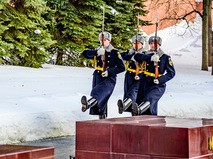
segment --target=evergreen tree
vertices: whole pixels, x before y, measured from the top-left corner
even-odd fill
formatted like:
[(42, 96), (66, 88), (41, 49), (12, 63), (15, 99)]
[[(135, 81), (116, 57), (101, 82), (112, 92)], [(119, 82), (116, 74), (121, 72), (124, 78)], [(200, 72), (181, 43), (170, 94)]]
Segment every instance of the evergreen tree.
[[(57, 41), (57, 45), (56, 45), (51, 49), (52, 53), (56, 53), (57, 57), (56, 64), (65, 64), (65, 62), (68, 62), (68, 65), (74, 65), (76, 66), (81, 64), (80, 53), (86, 48), (91, 47), (97, 45), (98, 39), (97, 34), (100, 30), (100, 26), (102, 19), (102, 11), (100, 7), (103, 2), (100, 0), (87, 0), (89, 1), (81, 0), (48, 0), (47, 5), (51, 8), (53, 12), (49, 13), (55, 18), (52, 21), (52, 25), (50, 25), (50, 29), (52, 34), (54, 35), (54, 39)], [(63, 61), (63, 57), (67, 55), (68, 57), (67, 61)]]
[(32, 67), (40, 67), (46, 60), (48, 54), (44, 49), (48, 47), (53, 44), (51, 36), (46, 29), (47, 22), (41, 16), (46, 13), (48, 8), (46, 8), (45, 3), (41, 0), (12, 0), (10, 1), (2, 1), (0, 4), (0, 49), (0, 54), (2, 61), (0, 62), (14, 65), (18, 65)]
[[(65, 62), (68, 62), (68, 65), (74, 65), (76, 66), (82, 64), (82, 60), (80, 58), (80, 54), (83, 50), (87, 48), (91, 48), (99, 45), (98, 35), (101, 31), (102, 27), (102, 22), (103, 6), (105, 9), (106, 14), (105, 21), (105, 30), (110, 32), (113, 36), (112, 44), (116, 47), (120, 49), (126, 49), (130, 47), (129, 39), (136, 33), (136, 24), (137, 14), (144, 15), (143, 6), (144, 8), (142, 1), (138, 0), (126, 1), (122, 1), (122, 3), (118, 3), (113, 0), (105, 0), (107, 1), (98, 0), (47, 0), (47, 5), (53, 10), (48, 17), (54, 17), (50, 26), (51, 33), (54, 35), (54, 39), (57, 43), (50, 51), (58, 56), (57, 57), (56, 64), (61, 64), (65, 65)], [(65, 56), (68, 58), (64, 61)]]
[[(143, 1), (139, 0), (122, 0), (118, 1), (112, 0), (105, 0), (106, 3), (111, 11), (106, 14), (106, 25), (105, 23), (106, 28), (113, 36), (112, 44), (120, 50), (124, 50), (129, 48), (130, 46), (131, 48), (131, 42), (130, 44), (129, 40), (132, 36), (136, 34), (137, 19), (138, 15), (145, 15), (144, 4), (143, 6)], [(140, 20), (138, 25), (150, 24), (146, 21), (145, 21)]]

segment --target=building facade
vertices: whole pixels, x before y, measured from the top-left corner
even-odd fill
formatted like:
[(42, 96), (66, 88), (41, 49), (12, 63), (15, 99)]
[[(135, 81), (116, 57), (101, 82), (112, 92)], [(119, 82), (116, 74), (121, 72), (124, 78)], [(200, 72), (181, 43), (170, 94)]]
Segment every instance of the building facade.
[[(141, 29), (148, 35), (152, 34), (155, 30), (155, 24), (158, 18), (158, 29), (161, 30), (165, 28), (176, 24), (180, 22), (185, 15), (185, 21), (191, 21), (193, 22), (196, 16), (198, 16), (195, 11), (199, 11), (202, 15), (203, 5), (202, 0), (170, 0), (172, 1), (164, 0), (146, 0), (145, 3), (147, 12), (147, 16), (141, 16), (140, 19), (150, 21), (153, 25), (146, 26), (142, 26)], [(213, 10), (212, 12), (212, 23), (213, 21)]]

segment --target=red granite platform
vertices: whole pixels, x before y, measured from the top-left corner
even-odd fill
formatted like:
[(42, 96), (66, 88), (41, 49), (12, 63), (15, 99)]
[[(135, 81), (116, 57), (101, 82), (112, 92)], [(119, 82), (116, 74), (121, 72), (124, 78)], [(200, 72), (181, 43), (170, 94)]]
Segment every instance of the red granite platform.
[(110, 119), (87, 121), (82, 121), (76, 122), (76, 159), (186, 159), (190, 158), (197, 159), (213, 159), (213, 142), (209, 143), (209, 139), (213, 139), (213, 120), (207, 119), (179, 119), (170, 117), (150, 116), (135, 116), (137, 117), (114, 118)]
[(54, 159), (54, 147), (48, 147), (34, 146), (30, 146), (12, 145), (0, 145), (0, 159)]

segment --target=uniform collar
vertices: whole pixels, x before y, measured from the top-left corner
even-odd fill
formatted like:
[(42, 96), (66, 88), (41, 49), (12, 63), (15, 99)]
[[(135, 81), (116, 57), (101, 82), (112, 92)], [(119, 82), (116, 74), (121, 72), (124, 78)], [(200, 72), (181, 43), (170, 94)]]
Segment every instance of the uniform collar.
[(114, 48), (110, 43), (106, 49), (107, 52), (112, 52), (110, 51), (114, 49)]
[[(104, 49), (108, 52), (112, 52), (110, 51), (114, 49), (114, 48), (110, 43), (106, 49)], [(98, 50), (101, 46), (100, 46), (96, 49)]]
[(137, 52), (138, 53), (143, 53), (145, 50), (142, 48), (137, 51), (135, 50), (137, 49), (132, 48), (128, 51), (131, 53)]
[[(165, 53), (161, 50), (161, 49), (160, 47), (157, 51), (160, 57)], [(150, 50), (146, 53), (149, 54), (154, 53), (154, 51), (152, 50)]]

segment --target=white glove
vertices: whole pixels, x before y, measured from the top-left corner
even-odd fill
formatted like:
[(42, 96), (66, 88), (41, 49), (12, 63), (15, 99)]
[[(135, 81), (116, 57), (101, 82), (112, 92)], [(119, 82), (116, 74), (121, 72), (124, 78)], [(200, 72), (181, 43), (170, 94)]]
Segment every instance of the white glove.
[(134, 49), (130, 49), (129, 52), (129, 54), (131, 54), (135, 53), (135, 50)]
[(105, 50), (102, 45), (98, 50), (97, 52), (97, 56), (101, 56), (105, 54)]
[(130, 49), (129, 52), (129, 54), (135, 54), (140, 53), (134, 49)]
[(136, 63), (137, 62), (134, 57), (133, 55), (131, 59), (131, 60), (135, 62)]
[(101, 73), (102, 77), (108, 77), (108, 71), (104, 71), (106, 72), (102, 72), (102, 75)]
[(154, 79), (153, 81), (155, 84), (159, 84), (159, 80), (158, 79)]
[(160, 58), (158, 54), (157, 54), (155, 54), (151, 56), (151, 61), (157, 62), (161, 61), (159, 60)]

